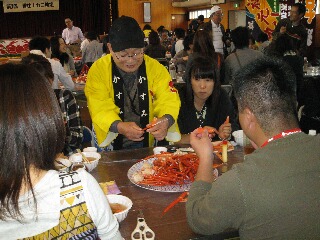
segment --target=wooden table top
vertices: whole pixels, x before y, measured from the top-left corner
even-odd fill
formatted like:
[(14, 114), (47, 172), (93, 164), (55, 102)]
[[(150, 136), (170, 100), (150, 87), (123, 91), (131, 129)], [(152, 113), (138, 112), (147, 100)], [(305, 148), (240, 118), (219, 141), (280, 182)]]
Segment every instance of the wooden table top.
[[(120, 190), (122, 195), (129, 197), (133, 203), (133, 207), (129, 212), (127, 217), (124, 221), (120, 223), (120, 232), (125, 239), (131, 239), (131, 232), (135, 229), (137, 222), (137, 216), (140, 210), (142, 210), (147, 224), (155, 233), (155, 239), (171, 240), (186, 239), (208, 239), (205, 237), (192, 232), (187, 223), (185, 208), (185, 203), (179, 203), (162, 217), (161, 216), (163, 210), (182, 193), (158, 192), (141, 188), (131, 183), (127, 176), (128, 171), (138, 160), (153, 154), (152, 148), (142, 148), (144, 149), (124, 150), (102, 153), (102, 156), (96, 169), (91, 172), (98, 182), (115, 181)], [(243, 149), (236, 146), (234, 151), (228, 153), (228, 165), (218, 168), (219, 173), (227, 171), (232, 165), (243, 161)], [(215, 235), (214, 238), (210, 237), (210, 239), (224, 239), (224, 237), (232, 237), (237, 236), (237, 233), (234, 232), (221, 235)], [(215, 158), (215, 163), (221, 163), (219, 159)]]

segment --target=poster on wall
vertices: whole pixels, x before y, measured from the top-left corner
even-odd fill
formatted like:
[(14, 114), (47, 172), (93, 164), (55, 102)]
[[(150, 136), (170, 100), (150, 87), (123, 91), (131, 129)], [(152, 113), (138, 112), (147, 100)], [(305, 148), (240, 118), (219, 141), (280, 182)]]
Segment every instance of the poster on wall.
[[(261, 31), (266, 32), (271, 40), (272, 34), (279, 20), (289, 17), (290, 15), (291, 6), (298, 1), (292, 0), (246, 0), (246, 22), (247, 26), (251, 31), (255, 39), (257, 39), (257, 37)], [(312, 45), (315, 32), (315, 26), (316, 4), (316, 0), (307, 0), (305, 6), (306, 4), (306, 13), (303, 20), (302, 19), (302, 24), (306, 27), (308, 34), (307, 47)]]
[(40, 0), (3, 0), (3, 5), (4, 13), (17, 12), (37, 11), (59, 10), (59, 0), (50, 0), (46, 1)]

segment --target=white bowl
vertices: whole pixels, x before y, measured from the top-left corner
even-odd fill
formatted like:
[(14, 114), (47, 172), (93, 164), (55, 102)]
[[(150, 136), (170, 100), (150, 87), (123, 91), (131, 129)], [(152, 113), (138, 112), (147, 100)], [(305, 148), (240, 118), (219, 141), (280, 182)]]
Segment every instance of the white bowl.
[(116, 213), (114, 213), (114, 215), (117, 219), (119, 223), (123, 221), (126, 218), (129, 211), (132, 207), (133, 203), (132, 202), (128, 197), (121, 195), (109, 194), (111, 195), (106, 195), (109, 203), (111, 204), (114, 203), (122, 204), (122, 205), (126, 206), (126, 209), (120, 212)]
[(87, 147), (83, 149), (83, 152), (97, 152), (97, 148), (95, 147)]
[(96, 159), (89, 162), (90, 163), (84, 162), (84, 163), (88, 171), (89, 172), (93, 170), (98, 164), (99, 160), (101, 157), (101, 155), (99, 153), (95, 152), (83, 152), (84, 155), (88, 158), (92, 158)]
[[(69, 159), (63, 158), (57, 158), (56, 160), (55, 158), (54, 164), (57, 170), (62, 171), (64, 171), (68, 169), (72, 164), (72, 163)], [(59, 162), (61, 163), (58, 163)]]
[(155, 154), (160, 154), (164, 152), (167, 152), (167, 148), (165, 147), (157, 147), (153, 148), (154, 155)]
[(243, 130), (237, 130), (239, 131), (234, 131), (232, 134), (234, 137), (237, 144), (241, 146), (244, 146), (244, 135)]
[[(99, 153), (95, 152), (82, 152), (84, 156), (85, 155), (88, 158), (94, 158), (94, 160), (93, 160), (88, 163), (83, 161), (84, 165), (85, 165), (88, 172), (92, 171), (98, 164), (99, 160), (101, 157), (101, 155)], [(69, 157), (69, 158), (72, 163), (73, 161), (73, 156), (74, 154)]]

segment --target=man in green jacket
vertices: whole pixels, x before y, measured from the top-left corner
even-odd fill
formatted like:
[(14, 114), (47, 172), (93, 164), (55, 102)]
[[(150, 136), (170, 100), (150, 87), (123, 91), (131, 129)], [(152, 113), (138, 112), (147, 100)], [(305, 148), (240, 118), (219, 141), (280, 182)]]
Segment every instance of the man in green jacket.
[(320, 189), (320, 135), (314, 136), (308, 135), (300, 131), (296, 110), (295, 75), (281, 60), (262, 58), (243, 68), (236, 76), (233, 85), (239, 108), (239, 120), (242, 128), (256, 149), (253, 153), (245, 156), (243, 163), (236, 164), (228, 171), (214, 181), (212, 173), (212, 163), (213, 159), (212, 146), (207, 132), (201, 135), (191, 132), (191, 144), (200, 159), (196, 180), (192, 185), (187, 204), (187, 215), (189, 224), (194, 231), (203, 234), (208, 235), (222, 232), (229, 228), (239, 229), (240, 239), (318, 239), (320, 235), (320, 209), (319, 205)]
[[(109, 40), (108, 47), (111, 53), (96, 61), (89, 70), (85, 91), (96, 137), (99, 147), (104, 147), (108, 146), (109, 150), (114, 150), (126, 148), (135, 148), (151, 146), (154, 144), (154, 139), (159, 140), (180, 141), (180, 134), (176, 122), (180, 106), (180, 100), (176, 90), (173, 86), (170, 75), (166, 68), (157, 61), (145, 55), (143, 51), (144, 43), (144, 37), (143, 33), (135, 19), (129, 17), (123, 16), (114, 21), (109, 33)], [(145, 130), (143, 129), (147, 127), (151, 127)]]

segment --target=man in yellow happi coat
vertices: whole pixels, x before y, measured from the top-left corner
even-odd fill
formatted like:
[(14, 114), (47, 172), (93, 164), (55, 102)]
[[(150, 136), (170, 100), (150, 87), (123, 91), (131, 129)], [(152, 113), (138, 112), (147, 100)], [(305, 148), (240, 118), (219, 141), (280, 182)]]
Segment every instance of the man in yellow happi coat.
[(160, 141), (164, 139), (175, 142), (180, 140), (180, 134), (176, 122), (180, 106), (180, 100), (177, 91), (173, 86), (170, 75), (165, 67), (156, 60), (144, 55), (143, 49), (144, 45), (144, 37), (143, 33), (135, 19), (129, 17), (123, 16), (115, 20), (110, 30), (108, 47), (111, 53), (96, 61), (92, 66), (89, 71), (85, 88), (85, 92), (96, 138), (99, 147), (103, 148), (107, 146), (111, 149), (135, 148), (152, 146), (155, 139)]

